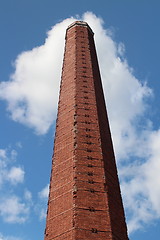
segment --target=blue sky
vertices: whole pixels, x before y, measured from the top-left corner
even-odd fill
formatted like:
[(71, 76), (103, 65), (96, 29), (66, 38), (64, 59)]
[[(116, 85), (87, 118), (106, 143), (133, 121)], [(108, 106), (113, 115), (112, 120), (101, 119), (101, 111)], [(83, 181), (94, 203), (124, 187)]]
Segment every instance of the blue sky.
[(0, 145), (0, 240), (30, 240), (37, 239), (42, 240), (45, 226), (45, 209), (47, 201), (47, 189), (49, 181), (55, 124), (58, 92), (63, 52), (65, 28), (75, 19), (79, 19), (87, 21), (95, 33), (95, 39), (106, 99), (117, 161), (128, 225), (131, 240), (147, 239), (158, 239), (160, 232), (159, 228), (160, 220), (160, 179), (159, 175), (160, 169), (160, 129), (159, 118), (160, 114), (159, 105), (160, 100), (159, 91), (159, 77), (160, 73), (159, 62), (159, 49), (160, 36), (159, 23), (160, 19), (159, 12), (160, 4), (158, 0), (128, 0), (84, 1), (78, 2), (74, 1), (32, 0), (0, 0), (0, 29), (1, 33), (0, 46), (0, 134), (1, 138)]

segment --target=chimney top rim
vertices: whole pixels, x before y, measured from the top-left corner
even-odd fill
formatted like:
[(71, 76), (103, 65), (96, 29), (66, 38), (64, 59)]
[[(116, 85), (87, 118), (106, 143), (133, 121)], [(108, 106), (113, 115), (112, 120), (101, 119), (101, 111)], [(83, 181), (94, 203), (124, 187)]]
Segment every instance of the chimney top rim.
[(92, 30), (88, 24), (87, 22), (83, 21), (74, 21), (74, 22), (70, 24), (67, 28), (67, 31), (71, 28), (75, 26), (78, 26), (87, 27), (92, 34), (94, 34)]

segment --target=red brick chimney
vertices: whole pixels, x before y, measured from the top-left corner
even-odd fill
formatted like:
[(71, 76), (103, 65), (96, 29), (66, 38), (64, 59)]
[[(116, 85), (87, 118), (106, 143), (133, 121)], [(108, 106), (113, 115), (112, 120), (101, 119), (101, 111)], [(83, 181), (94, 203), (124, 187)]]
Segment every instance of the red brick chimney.
[(76, 21), (68, 27), (66, 34), (66, 41), (59, 100), (54, 147), (50, 185), (45, 235), (45, 240), (122, 240), (128, 240), (127, 231), (116, 166), (110, 131), (101, 80), (93, 37), (93, 32), (86, 22)]

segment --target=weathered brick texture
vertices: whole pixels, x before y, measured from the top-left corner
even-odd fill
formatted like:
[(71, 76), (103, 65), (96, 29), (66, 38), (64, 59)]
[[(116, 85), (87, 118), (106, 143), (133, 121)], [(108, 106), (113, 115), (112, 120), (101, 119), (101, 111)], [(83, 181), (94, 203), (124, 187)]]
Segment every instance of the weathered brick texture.
[(93, 37), (93, 33), (89, 26), (83, 22), (76, 22), (68, 27), (66, 34), (66, 41), (59, 100), (54, 147), (48, 206), (45, 235), (45, 240), (95, 240), (128, 240), (127, 232), (116, 166), (111, 137), (103, 93), (96, 52)]

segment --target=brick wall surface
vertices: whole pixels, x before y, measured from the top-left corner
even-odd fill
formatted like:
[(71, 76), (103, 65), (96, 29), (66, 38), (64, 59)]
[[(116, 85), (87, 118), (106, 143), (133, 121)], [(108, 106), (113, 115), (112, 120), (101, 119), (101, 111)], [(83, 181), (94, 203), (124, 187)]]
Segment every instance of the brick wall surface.
[(54, 151), (50, 183), (50, 189), (47, 214), (45, 236), (45, 240), (59, 240), (63, 239), (70, 240), (99, 240), (128, 240), (125, 220), (114, 155), (111, 137), (107, 115), (101, 81), (92, 31), (86, 23), (76, 22), (69, 27), (66, 33), (66, 41), (59, 100), (54, 147)]

